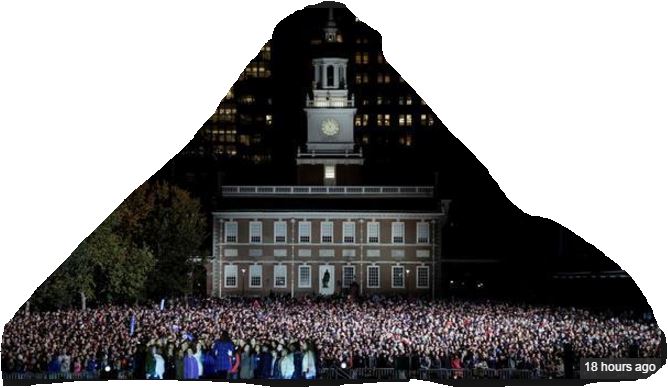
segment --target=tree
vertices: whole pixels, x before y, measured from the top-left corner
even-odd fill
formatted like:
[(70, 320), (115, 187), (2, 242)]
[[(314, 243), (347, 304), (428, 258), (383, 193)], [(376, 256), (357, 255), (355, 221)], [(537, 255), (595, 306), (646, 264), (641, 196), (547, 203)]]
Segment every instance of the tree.
[(190, 197), (189, 192), (163, 182), (147, 182), (134, 191), (119, 209), (121, 230), (136, 246), (149, 248), (156, 260), (155, 269), (149, 275), (148, 294), (154, 298), (184, 295), (189, 289), (189, 281), (186, 275), (189, 267), (187, 261), (191, 256), (199, 254), (203, 242), (206, 237), (206, 221), (202, 215), (199, 201)]
[(33, 305), (50, 308), (60, 308), (73, 305), (79, 298), (83, 307), (86, 300), (108, 303), (137, 302), (149, 297), (158, 297), (182, 295), (189, 290), (188, 258), (199, 253), (200, 247), (205, 238), (206, 223), (201, 213), (199, 202), (191, 198), (187, 192), (169, 184), (147, 182), (137, 189), (73, 251), (69, 258), (38, 288), (31, 298)]

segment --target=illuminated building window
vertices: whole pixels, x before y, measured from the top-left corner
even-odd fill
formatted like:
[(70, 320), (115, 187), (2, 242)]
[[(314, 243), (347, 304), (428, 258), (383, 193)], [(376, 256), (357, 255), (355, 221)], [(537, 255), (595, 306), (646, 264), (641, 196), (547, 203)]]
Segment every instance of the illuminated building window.
[(321, 243), (332, 243), (333, 241), (333, 223), (331, 222), (321, 222)]
[(404, 105), (404, 98), (405, 97), (402, 96), (398, 97), (398, 105)]
[(425, 126), (426, 126), (427, 122), (427, 114), (421, 114), (420, 117), (420, 125)]
[(362, 62), (362, 56), (361, 52), (356, 52), (355, 55), (355, 64), (361, 64)]
[(385, 126), (390, 126), (390, 114), (385, 114), (383, 120), (384, 127)]
[(369, 105), (369, 100), (367, 99), (363, 99), (362, 101), (362, 105), (365, 106)]
[(404, 288), (404, 267), (402, 266), (393, 266), (392, 269), (392, 288)]
[(377, 96), (376, 104), (378, 105), (382, 105), (383, 103), (383, 96), (379, 96), (381, 95)]
[(250, 139), (249, 135), (240, 135), (239, 138), (239, 144), (247, 146), (250, 145)]
[(369, 137), (366, 135), (365, 134), (362, 138), (363, 145), (364, 144), (368, 144), (369, 142)]
[(226, 146), (225, 148), (225, 152), (227, 155), (234, 156), (237, 154), (236, 147), (234, 146)]
[(390, 115), (388, 114), (377, 114), (377, 126), (390, 126)]
[(283, 264), (279, 264), (274, 266), (274, 287), (277, 288), (283, 288), (287, 287), (287, 266)]
[(378, 52), (377, 58), (377, 62), (378, 64), (382, 64), (385, 63), (384, 57), (382, 53), (383, 52), (379, 53)]
[(299, 243), (310, 243), (311, 239), (311, 223), (307, 221), (300, 221), (298, 225), (299, 241)]
[(354, 243), (355, 241), (355, 222), (344, 222), (343, 225), (343, 242), (346, 243)]
[(428, 117), (428, 126), (433, 126), (434, 124), (434, 119), (433, 115), (429, 114)]
[(362, 63), (364, 64), (368, 64), (369, 60), (369, 56), (367, 52), (364, 52), (362, 55)]
[(249, 286), (252, 288), (261, 288), (262, 286), (262, 265), (256, 264), (255, 265), (251, 265), (249, 268)]
[(301, 288), (310, 288), (311, 286), (311, 266), (309, 265), (300, 265), (298, 268), (298, 287)]
[(267, 125), (272, 125), (272, 122), (273, 118), (271, 114), (267, 114), (265, 117), (265, 121)]
[(379, 237), (380, 231), (380, 227), (378, 222), (368, 222), (367, 225), (367, 243), (372, 244), (378, 244), (380, 240)]
[(406, 105), (412, 105), (412, 96), (408, 95), (407, 97), (406, 95)]
[(356, 74), (355, 79), (355, 83), (357, 84), (361, 84), (362, 82), (362, 78), (361, 74)]
[(360, 115), (355, 115), (354, 124), (354, 125), (358, 127), (361, 126), (361, 119)]
[(249, 227), (250, 243), (261, 243), (262, 241), (262, 223), (259, 221), (253, 221), (249, 223)]
[(377, 75), (377, 83), (379, 84), (383, 83), (383, 74), (379, 73)]
[(392, 242), (395, 244), (403, 244), (404, 242), (404, 231), (405, 231), (403, 222), (393, 222), (392, 225)]
[(336, 170), (335, 166), (325, 166), (325, 170), (324, 173), (325, 179), (335, 179), (336, 174)]
[(225, 265), (224, 268), (225, 287), (228, 288), (233, 288), (237, 287), (238, 270), (236, 265)]
[(362, 117), (362, 126), (365, 127), (368, 125), (368, 118), (369, 118), (368, 114), (363, 114)]
[(412, 121), (412, 114), (406, 114), (406, 126), (412, 126), (413, 122)]
[(417, 234), (416, 239), (417, 243), (429, 243), (430, 226), (428, 222), (418, 222), (417, 225)]
[(390, 84), (390, 75), (386, 75), (388, 74), (384, 75), (384, 83), (388, 84), (389, 82)]
[(252, 95), (245, 95), (241, 97), (240, 102), (246, 104), (253, 104), (255, 101), (255, 97)]
[(362, 83), (364, 84), (368, 84), (369, 80), (368, 79), (368, 75), (367, 73), (363, 73), (362, 76)]
[(287, 223), (284, 221), (275, 221), (274, 224), (274, 242), (277, 243), (285, 243), (287, 240)]
[(355, 126), (359, 127), (362, 126), (367, 126), (368, 124), (368, 114), (363, 114), (365, 115), (356, 115), (355, 118)]
[(224, 228), (225, 242), (228, 243), (235, 243), (237, 242), (238, 234), (238, 226), (237, 222), (225, 222), (224, 224)]

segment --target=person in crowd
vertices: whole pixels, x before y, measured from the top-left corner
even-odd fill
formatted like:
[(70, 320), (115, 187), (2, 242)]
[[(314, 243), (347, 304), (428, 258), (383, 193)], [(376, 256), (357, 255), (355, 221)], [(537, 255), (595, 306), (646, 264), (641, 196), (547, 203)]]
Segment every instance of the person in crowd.
[(199, 371), (197, 361), (191, 348), (188, 348), (187, 353), (184, 359), (183, 364), (183, 378), (187, 380), (194, 380), (199, 378)]
[(251, 353), (250, 347), (251, 348), (250, 344), (245, 344), (240, 356), (239, 378), (243, 380), (248, 380), (253, 378), (254, 376), (253, 360), (254, 356)]
[[(64, 371), (75, 372), (75, 360), (81, 360), (80, 368), (91, 374), (100, 373), (104, 365), (135, 378), (157, 378), (158, 360), (153, 351), (163, 352), (163, 378), (177, 378), (183, 368), (177, 364), (180, 351), (191, 347), (203, 366), (198, 363), (198, 377), (224, 379), (233, 366), (234, 340), (244, 349), (249, 344), (250, 371), (245, 361), (238, 371), (248, 378), (314, 378), (322, 368), (345, 365), (349, 368), (397, 368), (406, 371), (424, 367), (454, 369), (464, 376), (464, 369), (507, 369), (536, 371), (542, 378), (570, 374), (581, 358), (661, 357), (662, 333), (655, 322), (640, 314), (558, 306), (536, 306), (503, 302), (452, 300), (425, 301), (397, 296), (360, 297), (355, 299), (309, 297), (293, 299), (278, 295), (257, 300), (251, 304), (243, 298), (206, 299), (187, 305), (174, 302), (163, 310), (149, 306), (103, 306), (86, 310), (32, 311), (30, 315), (18, 314), (6, 324), (2, 337), (2, 372), (60, 374)], [(134, 333), (129, 332), (127, 322), (130, 311), (135, 318)], [(207, 352), (210, 371), (206, 372)], [(241, 365), (244, 356), (237, 357)]]

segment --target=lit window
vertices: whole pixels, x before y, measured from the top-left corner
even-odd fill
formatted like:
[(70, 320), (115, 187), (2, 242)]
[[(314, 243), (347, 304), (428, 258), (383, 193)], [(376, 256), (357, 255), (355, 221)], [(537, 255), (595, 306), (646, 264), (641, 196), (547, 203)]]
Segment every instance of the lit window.
[(321, 242), (324, 243), (332, 243), (333, 239), (333, 223), (331, 222), (322, 222), (321, 225)]
[(402, 114), (398, 116), (399, 127), (400, 126), (405, 126), (406, 122), (405, 117), (406, 116)]
[(418, 266), (416, 269), (416, 287), (424, 289), (425, 288), (429, 288), (429, 267), (425, 266)]
[(357, 64), (361, 64), (362, 62), (362, 54), (360, 52), (356, 52), (355, 55), (355, 63)]
[(228, 243), (235, 243), (237, 242), (238, 234), (238, 226), (237, 222), (225, 222), (224, 226), (225, 232), (225, 242)]
[(246, 95), (241, 97), (241, 102), (245, 104), (253, 104), (255, 101), (255, 97), (252, 95)]
[(310, 288), (311, 286), (311, 266), (309, 265), (300, 265), (298, 268), (298, 275), (299, 273), (298, 282), (298, 287), (301, 288)]
[(402, 96), (398, 97), (398, 105), (404, 105), (404, 98), (405, 97)]
[(379, 95), (378, 97), (377, 95), (377, 105), (382, 105), (383, 103), (383, 97)]
[(233, 288), (237, 287), (238, 269), (236, 265), (225, 265), (224, 268), (225, 287), (228, 288)]
[(355, 223), (353, 222), (344, 222), (343, 225), (343, 242), (346, 243), (354, 243), (355, 241)]
[(406, 114), (406, 126), (412, 126), (413, 122), (412, 121), (412, 114)]
[(356, 74), (355, 79), (355, 83), (357, 84), (361, 84), (362, 82), (362, 75), (360, 74)]
[(433, 126), (434, 124), (434, 119), (433, 115), (429, 114), (428, 117), (428, 126)]
[(362, 117), (362, 126), (366, 127), (368, 125), (368, 121), (369, 117), (368, 114), (363, 114)]
[(383, 122), (384, 126), (390, 126), (390, 114), (386, 114), (385, 113)]
[(406, 96), (406, 105), (412, 105), (412, 98), (409, 94), (409, 96)]
[(363, 73), (362, 76), (362, 83), (364, 84), (368, 84), (369, 80), (368, 75), (367, 73)]
[(392, 269), (392, 288), (404, 288), (404, 267), (402, 266), (393, 266)]
[(311, 223), (307, 221), (300, 221), (298, 225), (299, 235), (299, 242), (302, 243), (310, 243), (311, 239)]
[(427, 115), (425, 114), (421, 114), (420, 119), (420, 125), (425, 126), (426, 126), (427, 122)]
[(259, 221), (253, 221), (249, 223), (249, 230), (250, 242), (253, 243), (261, 243), (262, 241), (262, 223)]
[(389, 82), (390, 84), (390, 75), (386, 75), (388, 74), (384, 75), (384, 83), (388, 84)]
[(274, 287), (277, 288), (283, 288), (287, 287), (287, 266), (282, 264), (279, 264), (274, 266)]
[(359, 115), (355, 115), (354, 124), (356, 126), (361, 126), (362, 124), (361, 116)]
[(261, 288), (262, 286), (262, 265), (254, 264), (256, 265), (251, 265), (249, 268), (249, 287), (254, 288)]
[(377, 83), (379, 84), (383, 83), (383, 74), (379, 73), (377, 75)]
[(371, 265), (367, 266), (367, 288), (379, 288), (380, 286), (380, 270), (379, 266), (374, 265)]
[(377, 61), (380, 65), (381, 64), (385, 63), (383, 54), (382, 53), (378, 53), (377, 57)]
[(343, 272), (342, 287), (345, 288), (350, 288), (350, 287), (355, 279), (355, 267), (353, 266), (343, 266)]
[(378, 222), (368, 222), (367, 225), (367, 242), (370, 243), (374, 244), (379, 243), (379, 235), (380, 227)]
[(369, 57), (368, 52), (364, 52), (362, 55), (362, 63), (364, 64), (368, 64), (369, 60)]
[(287, 240), (287, 223), (284, 221), (275, 221), (274, 224), (274, 242), (277, 243), (285, 243)]
[(402, 222), (393, 222), (392, 225), (392, 242), (396, 244), (403, 244), (404, 242), (404, 223)]
[(418, 222), (417, 225), (417, 243), (429, 243), (429, 239), (430, 227), (429, 223), (425, 222)]
[(336, 174), (336, 170), (335, 166), (325, 166), (325, 179), (335, 179)]
[(265, 117), (265, 121), (267, 125), (272, 125), (273, 121), (273, 116), (271, 114), (267, 114)]

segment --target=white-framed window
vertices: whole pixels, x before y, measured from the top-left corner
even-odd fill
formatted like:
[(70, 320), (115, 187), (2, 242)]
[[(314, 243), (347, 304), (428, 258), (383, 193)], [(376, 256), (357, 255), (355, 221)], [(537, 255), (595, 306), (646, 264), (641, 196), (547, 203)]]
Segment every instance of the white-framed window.
[(287, 266), (283, 264), (276, 264), (278, 265), (274, 265), (274, 288), (286, 288), (287, 286)]
[(343, 266), (342, 287), (345, 288), (349, 288), (354, 280), (355, 280), (355, 266)]
[(327, 165), (324, 170), (324, 178), (327, 179), (335, 179), (336, 177), (336, 168), (335, 166)]
[(311, 241), (311, 222), (307, 221), (300, 221), (298, 224), (299, 243), (310, 243)]
[(252, 288), (261, 288), (262, 286), (262, 265), (258, 264), (253, 264), (255, 265), (250, 265), (249, 270), (249, 287)]
[(321, 242), (324, 243), (332, 243), (333, 241), (333, 222), (328, 221), (325, 221), (321, 222)]
[(275, 221), (274, 224), (274, 242), (277, 243), (286, 243), (287, 241), (287, 222), (283, 221)]
[(227, 264), (229, 265), (224, 265), (224, 284), (225, 288), (236, 288), (238, 285), (238, 269), (237, 265)]
[(416, 240), (418, 244), (429, 243), (430, 237), (430, 226), (428, 222), (418, 222), (416, 228), (417, 232), (417, 234)]
[(404, 267), (402, 266), (393, 266), (392, 269), (392, 288), (404, 288), (405, 286), (405, 278)]
[(355, 222), (343, 222), (343, 242), (346, 243), (355, 243)]
[(367, 288), (380, 288), (380, 267), (376, 265), (371, 265), (367, 266)]
[(405, 227), (403, 222), (393, 222), (392, 225), (392, 242), (396, 244), (403, 244), (404, 242), (404, 235)]
[(262, 241), (262, 222), (260, 221), (253, 221), (249, 222), (249, 242), (252, 243), (261, 243)]
[(224, 227), (225, 241), (227, 243), (236, 243), (238, 239), (238, 226), (237, 222), (230, 221), (224, 223)]
[(311, 266), (309, 265), (300, 265), (298, 268), (298, 287), (301, 288), (310, 288), (311, 286)]
[(429, 288), (429, 267), (427, 266), (418, 266), (416, 269), (416, 287), (419, 288), (424, 289)]
[(380, 242), (380, 227), (379, 222), (368, 222), (367, 225), (367, 242), (370, 244), (376, 244)]

